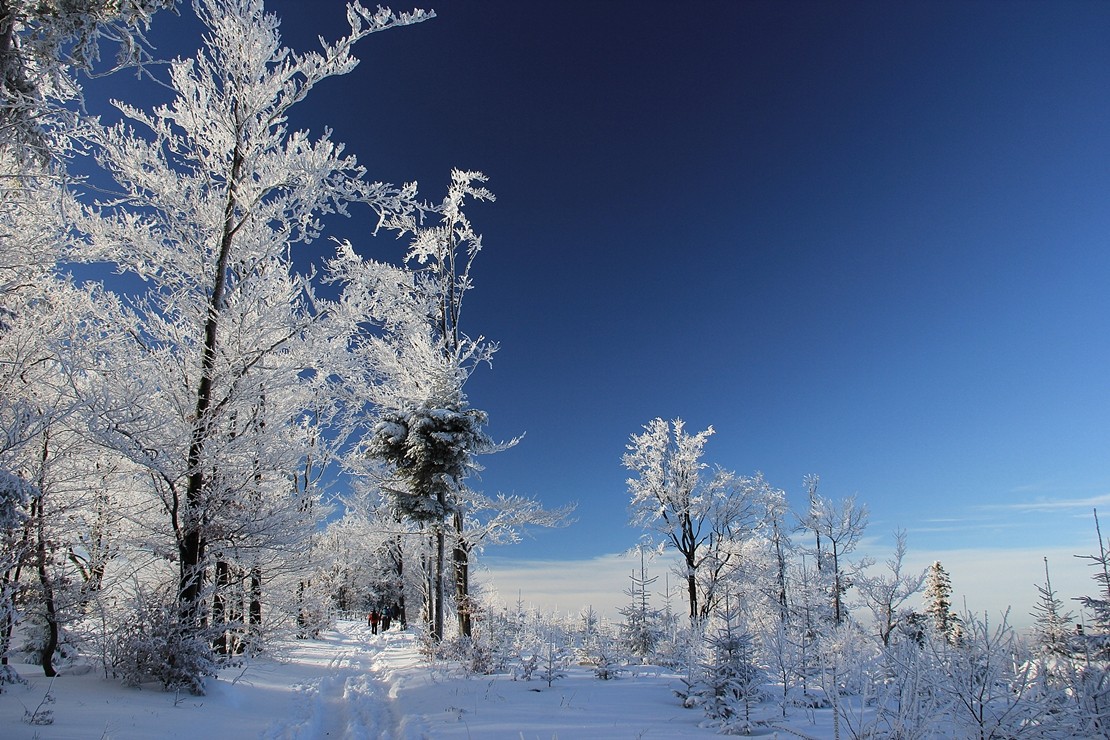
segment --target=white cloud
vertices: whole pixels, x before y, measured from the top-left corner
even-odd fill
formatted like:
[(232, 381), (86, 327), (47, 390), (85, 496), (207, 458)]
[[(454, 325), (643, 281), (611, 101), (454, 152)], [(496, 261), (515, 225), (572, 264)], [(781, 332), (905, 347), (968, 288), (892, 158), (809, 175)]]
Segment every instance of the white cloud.
[[(1068, 610), (1080, 612), (1075, 597), (1094, 594), (1096, 585), (1091, 579), (1092, 569), (1076, 554), (1084, 554), (1082, 547), (1026, 548), (978, 548), (930, 550), (927, 557), (915, 557), (912, 547), (905, 566), (910, 570), (922, 570), (938, 559), (951, 576), (953, 587), (953, 608), (960, 612), (965, 608), (979, 615), (987, 615), (994, 624), (1009, 607), (1009, 623), (1016, 628), (1028, 627), (1032, 622), (1031, 613), (1038, 598), (1036, 586), (1045, 583), (1044, 557), (1048, 557), (1053, 588)], [(586, 559), (514, 561), (507, 558), (490, 558), (484, 561), (480, 579), (502, 604), (513, 605), (520, 598), (526, 607), (562, 614), (575, 614), (590, 605), (601, 615), (615, 621), (619, 620), (619, 610), (629, 599), (623, 592), (630, 586), (629, 576), (639, 565), (638, 559), (622, 554), (608, 554)], [(648, 564), (649, 576), (660, 577), (652, 588), (656, 606), (662, 606), (662, 596), (671, 560), (658, 559)], [(878, 563), (869, 570), (878, 573), (889, 554), (877, 548), (869, 553)], [(683, 598), (678, 594), (672, 603), (675, 609), (682, 610)], [(673, 573), (669, 578), (671, 587), (677, 591), (681, 587)], [(918, 596), (909, 603), (919, 607), (922, 599)]]
[[(482, 561), (485, 571), (479, 576), (488, 591), (495, 593), (498, 600), (507, 605), (515, 604), (519, 597), (526, 607), (535, 607), (542, 611), (564, 614), (576, 614), (590, 605), (602, 616), (614, 620), (619, 619), (619, 609), (629, 601), (624, 592), (630, 585), (630, 574), (639, 568), (639, 559), (625, 554), (607, 554), (592, 558), (577, 560), (513, 560), (506, 558), (489, 558)], [(652, 588), (656, 605), (660, 607), (671, 564), (668, 558), (648, 562), (648, 577), (659, 576)], [(673, 590), (676, 583), (676, 576), (670, 575), (669, 580)], [(675, 608), (681, 609), (681, 599), (676, 599)]]
[[(906, 564), (911, 572), (927, 568), (934, 561), (940, 561), (951, 577), (953, 589), (953, 609), (960, 612), (966, 609), (981, 616), (986, 614), (994, 624), (1009, 607), (1009, 624), (1021, 629), (1032, 624), (1031, 612), (1039, 597), (1037, 586), (1045, 583), (1045, 557), (1047, 557), (1053, 589), (1068, 611), (1080, 612), (1079, 605), (1073, 598), (1094, 593), (1091, 569), (1079, 557), (1075, 547), (1031, 548), (967, 548), (930, 551), (928, 560), (915, 558), (913, 552), (908, 553)], [(919, 594), (910, 604), (921, 605)]]
[(975, 508), (986, 511), (1012, 511), (1023, 512), (1040, 511), (1081, 510), (1089, 516), (1091, 509), (1110, 504), (1110, 493), (1080, 498), (1044, 500), (1039, 500), (1001, 504), (983, 505)]

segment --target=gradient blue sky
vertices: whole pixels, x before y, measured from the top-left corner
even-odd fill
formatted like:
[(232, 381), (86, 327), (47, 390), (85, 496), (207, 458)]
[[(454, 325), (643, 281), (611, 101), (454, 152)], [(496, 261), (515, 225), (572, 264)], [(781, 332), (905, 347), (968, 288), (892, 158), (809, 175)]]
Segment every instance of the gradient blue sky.
[[(327, 124), (378, 180), (419, 182), (428, 198), (441, 198), (451, 167), (484, 170), (499, 201), (469, 212), (485, 239), (464, 318), (465, 329), (502, 343), (493, 368), (479, 370), (468, 387), (471, 402), (489, 412), (495, 437), (528, 433), (519, 447), (489, 459), (478, 488), (536, 496), (553, 506), (578, 501), (578, 523), (487, 554), (496, 575), (515, 561), (561, 561), (555, 571), (597, 579), (599, 564), (635, 543), (621, 458), (630, 435), (656, 415), (716, 428), (706, 460), (748, 475), (758, 470), (802, 506), (802, 475), (820, 473), (825, 496), (856, 495), (872, 509), (869, 543), (881, 560), (894, 528), (906, 528), (915, 561), (946, 563), (957, 592), (986, 598), (977, 583), (1011, 583), (982, 610), (1009, 596), (1017, 612), (1027, 612), (1048, 554), (1065, 598), (1089, 592), (1087, 568), (1070, 556), (1097, 549), (1090, 508), (1109, 504), (1110, 304), (1110, 4), (1102, 2), (526, 2), (519, 0), (439, 0), (436, 20), (363, 40), (358, 70), (320, 86), (293, 124), (319, 132)], [(287, 44), (303, 50), (342, 32), (342, 1), (270, 0)], [(331, 232), (381, 259), (397, 256), (398, 244), (368, 237), (363, 219), (335, 223)], [(160, 48), (189, 48), (192, 24), (160, 14), (153, 37)], [(502, 581), (503, 589), (544, 591), (539, 565)], [(560, 597), (567, 610), (579, 607), (573, 592)]]

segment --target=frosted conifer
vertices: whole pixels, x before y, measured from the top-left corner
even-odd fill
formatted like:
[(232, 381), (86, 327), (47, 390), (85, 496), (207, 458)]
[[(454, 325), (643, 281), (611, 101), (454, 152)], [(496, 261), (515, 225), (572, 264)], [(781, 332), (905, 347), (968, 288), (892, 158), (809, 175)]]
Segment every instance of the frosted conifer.
[(927, 571), (923, 596), (924, 600), (924, 612), (931, 622), (931, 626), (937, 634), (949, 640), (953, 639), (960, 620), (951, 609), (951, 600), (952, 588), (949, 575), (939, 561), (935, 561)]

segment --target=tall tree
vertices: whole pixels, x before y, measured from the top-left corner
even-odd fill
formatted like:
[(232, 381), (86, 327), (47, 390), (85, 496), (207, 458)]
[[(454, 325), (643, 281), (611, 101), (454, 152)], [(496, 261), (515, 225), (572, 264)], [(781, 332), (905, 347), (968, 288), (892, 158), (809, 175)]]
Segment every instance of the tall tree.
[(475, 367), (490, 360), (498, 346), (481, 337), (471, 338), (461, 328), (463, 301), (471, 286), (471, 269), (483, 242), (462, 210), (467, 200), (490, 201), (494, 196), (483, 186), (484, 174), (454, 169), (446, 198), (430, 209), (438, 218), (438, 223), (423, 225), (415, 212), (390, 223), (413, 236), (402, 268), (359, 259), (348, 246), (342, 246), (331, 270), (347, 285), (344, 302), (354, 321), (371, 320), (381, 331), (361, 339), (355, 354), (369, 372), (368, 399), (373, 401), (378, 421), (367, 437), (367, 452), (388, 464), (392, 477), (383, 487), (402, 515), (428, 526), (436, 545), (429, 593), (432, 636), (442, 639), (446, 601), (444, 594), (448, 526), (452, 531), (452, 555), (460, 634), (469, 635), (469, 552), (465, 530), (468, 507), (465, 479), (480, 468), (476, 456), (502, 450), (518, 442), (494, 443), (485, 432), (486, 412), (470, 407), (464, 387)]
[(753, 496), (759, 481), (742, 478), (719, 468), (711, 477), (702, 476), (707, 464), (702, 461), (704, 445), (714, 431), (712, 427), (693, 435), (686, 433), (683, 420), (666, 421), (656, 418), (644, 426), (644, 433), (633, 435), (622, 459), (625, 467), (635, 474), (626, 481), (631, 495), (630, 512), (631, 523), (649, 530), (659, 540), (658, 545), (676, 550), (683, 560), (683, 577), (686, 582), (690, 618), (693, 623), (706, 618), (713, 607), (716, 590), (735, 554), (729, 546), (733, 537), (751, 526), (755, 510)]
[(787, 525), (788, 506), (785, 492), (780, 489), (769, 489), (766, 499), (765, 508), (764, 529), (773, 554), (774, 568), (775, 599), (778, 605), (780, 624), (786, 624), (789, 614), (788, 576), (789, 564), (789, 556), (793, 548)]
[(348, 6), (349, 35), (314, 52), (295, 53), (281, 46), (277, 17), (264, 12), (261, 0), (195, 0), (194, 8), (207, 29), (204, 48), (192, 59), (178, 59), (169, 66), (174, 100), (147, 113), (124, 103), (117, 106), (129, 120), (99, 134), (97, 159), (115, 181), (121, 195), (99, 203), (85, 223), (88, 239), (87, 259), (106, 261), (146, 282), (146, 291), (126, 298), (120, 320), (130, 327), (135, 354), (105, 378), (100, 437), (150, 470), (174, 534), (178, 565), (177, 600), (182, 630), (193, 631), (205, 624), (204, 589), (210, 543), (241, 521), (261, 475), (289, 476), (290, 460), (307, 455), (307, 441), (274, 435), (288, 424), (245, 424), (258, 413), (262, 395), (271, 418), (289, 420), (308, 405), (315, 363), (305, 345), (318, 318), (307, 279), (294, 273), (290, 251), (320, 235), (320, 215), (343, 210), (351, 202), (367, 203), (385, 220), (412, 209), (412, 191), (365, 181), (364, 170), (334, 142), (288, 129), (287, 116), (322, 80), (354, 69), (353, 45), (368, 34), (432, 17), (423, 11), (397, 15), (384, 8), (372, 13), (357, 3)]
[(845, 617), (844, 595), (853, 584), (853, 576), (870, 562), (866, 561), (852, 564), (847, 558), (857, 548), (868, 521), (868, 511), (865, 505), (857, 504), (854, 496), (844, 499), (838, 503), (816, 494), (815, 488), (811, 488), (810, 508), (806, 525), (817, 534), (817, 563), (823, 577), (828, 579), (834, 623), (840, 625)]

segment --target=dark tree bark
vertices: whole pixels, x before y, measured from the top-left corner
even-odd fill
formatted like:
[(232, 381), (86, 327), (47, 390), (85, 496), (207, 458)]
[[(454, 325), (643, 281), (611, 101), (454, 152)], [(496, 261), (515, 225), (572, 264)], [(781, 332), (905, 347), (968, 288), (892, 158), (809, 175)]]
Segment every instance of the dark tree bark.
[[(180, 560), (178, 605), (183, 629), (189, 630), (204, 626), (203, 583), (205, 575), (205, 551), (207, 543), (203, 528), (203, 515), (210, 482), (205, 474), (203, 456), (211, 432), (214, 377), (218, 342), (217, 336), (221, 312), (224, 306), (229, 260), (237, 229), (236, 222), (238, 207), (236, 186), (240, 178), (244, 160), (243, 152), (237, 142), (233, 152), (224, 211), (224, 220), (204, 331), (201, 372), (197, 390), (193, 429), (188, 455), (188, 473), (185, 501), (187, 509), (183, 523), (184, 529), (179, 535), (179, 554)], [(236, 130), (236, 136), (241, 135), (241, 130)]]
[(229, 653), (228, 614), (228, 603), (231, 598), (230, 590), (231, 584), (231, 577), (230, 566), (224, 557), (219, 557), (215, 564), (215, 581), (212, 599), (212, 623), (214, 628), (219, 631), (219, 635), (213, 642), (213, 648), (219, 653), (225, 655)]
[(401, 536), (399, 533), (393, 540), (389, 550), (398, 587), (397, 608), (398, 617), (400, 620), (402, 629), (407, 629), (408, 621), (404, 582), (404, 554)]
[(46, 627), (46, 633), (40, 656), (40, 662), (46, 677), (53, 677), (58, 674), (51, 663), (59, 641), (59, 630), (54, 588), (47, 568), (48, 560), (48, 551), (44, 528), (43, 500), (41, 496), (32, 501), (32, 517), (35, 523), (36, 537), (36, 564), (41, 589)]
[(463, 538), (463, 514), (457, 510), (453, 517), (455, 529), (455, 546), (453, 550), (453, 561), (455, 580), (456, 605), (459, 635), (468, 638), (472, 636), (472, 621), (471, 617), (472, 609), (469, 586), (469, 550)]
[(248, 613), (248, 620), (250, 628), (250, 633), (252, 637), (257, 637), (261, 635), (262, 615), (262, 574), (260, 566), (253, 566), (250, 572), (250, 599)]
[(40, 661), (46, 677), (53, 677), (57, 675), (52, 663), (59, 640), (59, 629), (54, 588), (52, 579), (48, 571), (49, 554), (45, 529), (45, 517), (44, 502), (46, 486), (46, 472), (50, 451), (50, 436), (48, 432), (44, 434), (40, 461), (41, 467), (39, 478), (39, 495), (31, 500), (31, 521), (35, 530), (35, 558), (42, 595), (46, 632), (40, 656)]
[(15, 548), (17, 554), (13, 566), (6, 571), (0, 581), (2, 592), (9, 600), (5, 610), (5, 618), (0, 637), (0, 665), (5, 666), (9, 665), (8, 652), (14, 631), (16, 595), (27, 553), (30, 542), (31, 530), (30, 521), (26, 521), (24, 526), (22, 535), (18, 544)]
[(433, 575), (433, 590), (434, 594), (433, 613), (433, 624), (432, 637), (437, 642), (441, 642), (444, 636), (445, 612), (445, 590), (444, 585), (446, 540), (443, 522), (437, 522), (435, 526), (435, 571)]

